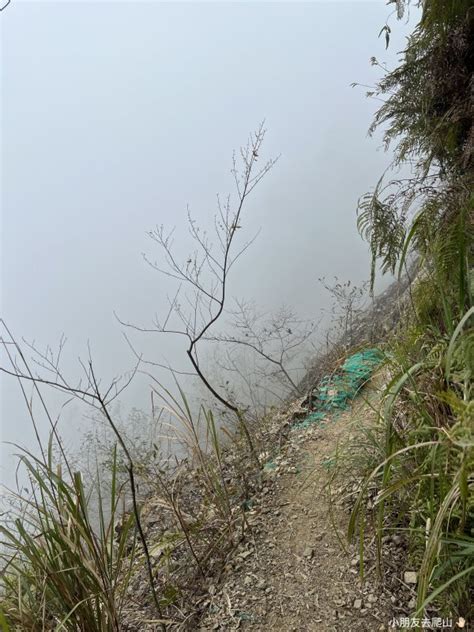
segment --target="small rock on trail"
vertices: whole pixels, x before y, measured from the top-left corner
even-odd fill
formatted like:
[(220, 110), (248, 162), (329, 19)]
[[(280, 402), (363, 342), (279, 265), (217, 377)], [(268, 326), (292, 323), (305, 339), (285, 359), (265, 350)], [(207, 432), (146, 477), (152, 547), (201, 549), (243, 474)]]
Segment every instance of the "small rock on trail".
[(370, 409), (359, 400), (353, 408), (326, 423), (324, 429), (315, 425), (305, 429), (293, 429), (284, 448), (277, 474), (264, 485), (272, 487), (272, 493), (261, 494), (248, 517), (253, 528), (251, 538), (253, 554), (245, 557), (237, 553), (232, 568), (223, 579), (201, 623), (200, 631), (216, 629), (224, 630), (245, 629), (258, 631), (299, 632), (345, 631), (350, 632), (388, 630), (391, 617), (409, 614), (393, 602), (377, 583), (374, 554), (368, 551), (365, 560), (367, 574), (363, 585), (360, 580), (358, 551), (347, 543), (346, 535), (350, 512), (339, 501), (328, 494), (327, 484), (332, 473), (327, 463), (339, 442), (353, 432), (352, 425), (357, 412), (370, 423)]

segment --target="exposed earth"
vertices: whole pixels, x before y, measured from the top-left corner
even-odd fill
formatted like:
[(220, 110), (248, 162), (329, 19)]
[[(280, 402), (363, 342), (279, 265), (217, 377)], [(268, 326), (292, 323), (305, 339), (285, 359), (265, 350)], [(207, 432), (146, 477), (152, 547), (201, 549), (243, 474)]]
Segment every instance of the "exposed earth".
[(393, 629), (397, 619), (413, 611), (415, 591), (414, 574), (403, 567), (406, 556), (400, 536), (384, 538), (384, 553), (386, 557), (380, 581), (377, 571), (374, 539), (369, 529), (366, 539), (367, 548), (364, 555), (364, 582), (360, 578), (358, 544), (347, 545), (347, 532), (353, 496), (358, 487), (357, 481), (347, 479), (347, 472), (339, 468), (352, 442), (363, 442), (367, 431), (374, 431), (376, 419), (369, 401), (379, 396), (376, 384), (381, 381), (380, 373), (355, 401), (351, 409), (327, 418), (323, 424), (314, 424), (306, 428), (295, 426), (265, 475), (263, 486), (247, 516), (253, 529), (250, 540), (240, 547), (227, 565), (224, 578), (219, 584), (210, 586), (208, 599), (202, 604), (207, 611), (200, 625), (200, 631), (244, 629), (263, 631), (368, 631)]

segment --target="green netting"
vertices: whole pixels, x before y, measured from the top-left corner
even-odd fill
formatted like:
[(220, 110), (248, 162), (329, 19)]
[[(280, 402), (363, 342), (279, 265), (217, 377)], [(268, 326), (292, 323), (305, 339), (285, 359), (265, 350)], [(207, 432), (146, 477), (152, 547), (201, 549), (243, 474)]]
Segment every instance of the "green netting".
[(322, 421), (331, 413), (345, 410), (361, 388), (370, 377), (375, 369), (382, 361), (383, 355), (380, 350), (374, 348), (361, 351), (349, 357), (334, 375), (324, 377), (312, 394), (312, 399), (311, 403), (313, 410), (298, 426), (305, 427), (313, 423)]

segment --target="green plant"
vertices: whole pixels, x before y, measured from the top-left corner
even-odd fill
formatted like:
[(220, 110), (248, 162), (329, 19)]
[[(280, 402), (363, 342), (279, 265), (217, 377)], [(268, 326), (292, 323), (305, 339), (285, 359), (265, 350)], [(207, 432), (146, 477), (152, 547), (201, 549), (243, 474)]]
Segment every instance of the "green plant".
[[(420, 553), (420, 565), (417, 608), (420, 613), (433, 599), (442, 597), (445, 588), (450, 587), (450, 595), (456, 582), (460, 600), (451, 607), (468, 609), (470, 575), (474, 561), (472, 555), (474, 538), (474, 404), (472, 397), (473, 315), (472, 307), (461, 320), (450, 339), (430, 350), (425, 359), (407, 368), (402, 366), (385, 388), (381, 418), (385, 431), (385, 439), (380, 438), (383, 458), (367, 475), (352, 513), (349, 529), (351, 539), (359, 530), (361, 550), (363, 554), (365, 515), (371, 515), (367, 505), (368, 491), (374, 485), (378, 491), (374, 502), (379, 556), (386, 524), (408, 530), (414, 546)], [(398, 364), (392, 356), (392, 372)], [(400, 507), (405, 518), (400, 519)]]
[[(66, 453), (54, 422), (43, 397), (40, 386), (54, 388), (86, 402), (103, 416), (112, 431), (119, 449), (123, 452), (126, 465), (127, 479), (131, 496), (133, 523), (143, 551), (152, 600), (159, 616), (161, 629), (166, 630), (154, 577), (152, 562), (141, 520), (133, 460), (124, 438), (112, 418), (109, 407), (115, 398), (130, 382), (136, 372), (137, 366), (125, 383), (119, 388), (120, 377), (113, 380), (108, 389), (102, 392), (90, 357), (87, 365), (81, 364), (85, 374), (86, 384), (84, 388), (72, 386), (66, 379), (59, 368), (59, 360), (63, 344), (62, 339), (56, 359), (49, 347), (42, 353), (29, 344), (47, 375), (47, 379), (33, 374), (22, 350), (2, 319), (1, 324), (8, 337), (0, 339), (11, 367), (0, 366), (0, 371), (17, 379), (31, 418), (40, 453), (40, 459), (27, 452), (32, 461), (26, 460), (28, 472), (33, 482), (38, 484), (39, 501), (35, 494), (32, 501), (19, 498), (20, 504), (32, 509), (31, 522), (33, 529), (40, 528), (38, 538), (43, 538), (43, 519), (48, 527), (50, 518), (56, 524), (64, 525), (62, 494), (70, 501), (69, 487), (76, 492), (74, 498), (80, 511), (76, 516), (72, 515), (71, 522), (76, 518), (83, 520), (84, 534), (92, 539), (94, 526), (88, 511), (88, 497), (83, 489), (81, 473), (73, 471), (71, 462)], [(24, 382), (31, 384), (51, 425), (49, 448), (47, 453), (40, 438), (32, 401), (26, 395)], [(27, 562), (41, 561), (42, 555), (37, 555), (33, 546), (31, 559), (29, 559), (27, 545), (32, 545), (34, 537), (23, 525), (22, 520), (18, 517), (14, 524), (14, 529), (3, 531), (7, 538), (12, 538), (13, 546), (21, 546), (22, 540), (15, 539), (15, 528), (26, 541), (24, 551)], [(58, 450), (62, 458), (61, 464), (66, 468), (68, 479), (52, 471), (52, 458), (53, 446)], [(117, 486), (117, 460), (114, 454), (111, 491), (114, 499)], [(73, 583), (76, 566), (59, 567), (57, 573), (64, 573)], [(105, 526), (101, 503), (102, 498), (99, 480), (98, 495), (100, 525)], [(67, 620), (88, 601), (78, 601), (76, 596), (74, 610), (67, 614)], [(28, 563), (20, 574), (20, 580), (29, 575)], [(100, 572), (100, 568), (88, 564), (88, 571), (92, 573)], [(21, 588), (18, 592), (20, 612), (23, 602)], [(52, 579), (48, 575), (42, 579), (46, 584)], [(18, 353), (21, 363), (13, 356), (12, 351)], [(8, 582), (8, 576), (3, 572), (3, 580)], [(108, 620), (104, 625), (116, 625)], [(45, 469), (43, 478), (40, 473), (41, 468)], [(91, 562), (99, 562), (99, 558), (93, 558)], [(91, 599), (96, 598), (96, 593), (91, 593)], [(6, 568), (15, 560), (14, 556)], [(36, 467), (30, 466), (33, 461)]]
[[(386, 388), (379, 414), (383, 433), (379, 435), (380, 462), (369, 465), (350, 519), (349, 537), (359, 532), (363, 573), (364, 528), (372, 513), (368, 503), (369, 491), (376, 490), (374, 508), (380, 565), (383, 534), (387, 528), (403, 529), (408, 535), (412, 559), (419, 564), (417, 614), (423, 614), (428, 604), (465, 616), (470, 614), (474, 560), (474, 409), (473, 405), (474, 321), (472, 272), (474, 200), (472, 195), (474, 146), (474, 130), (472, 110), (472, 61), (474, 53), (474, 1), (447, 2), (425, 0), (420, 23), (409, 38), (402, 63), (380, 80), (374, 93), (385, 100), (375, 117), (371, 132), (383, 124), (386, 147), (396, 141), (394, 165), (410, 165), (413, 174), (409, 178), (377, 183), (374, 192), (360, 198), (358, 228), (369, 242), (372, 256), (372, 286), (378, 260), (383, 271), (403, 273), (410, 253), (419, 259), (419, 272), (413, 288), (411, 324), (388, 342), (387, 354), (393, 375)], [(408, 2), (396, 0), (399, 16)]]
[[(2, 551), (1, 555), (2, 615), (1, 623), (4, 630), (40, 631), (47, 630), (86, 630), (101, 632), (120, 630), (121, 611), (126, 599), (126, 593), (136, 549), (132, 514), (124, 523), (119, 535), (114, 530), (122, 489), (117, 484), (117, 452), (115, 448), (111, 470), (111, 488), (107, 499), (98, 492), (98, 525), (94, 524), (90, 510), (90, 495), (85, 489), (80, 472), (75, 473), (69, 481), (60, 468), (54, 466), (50, 440), (47, 463), (42, 462), (30, 453), (24, 453), (21, 458), (30, 481), (32, 490), (30, 498), (21, 497), (17, 511), (5, 525), (0, 527)], [(100, 478), (97, 482), (100, 491)]]

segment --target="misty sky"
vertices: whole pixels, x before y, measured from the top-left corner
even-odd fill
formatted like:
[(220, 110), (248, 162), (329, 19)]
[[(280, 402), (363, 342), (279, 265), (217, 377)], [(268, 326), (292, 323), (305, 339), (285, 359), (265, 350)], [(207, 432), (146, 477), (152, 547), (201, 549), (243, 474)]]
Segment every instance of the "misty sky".
[[(186, 205), (205, 228), (212, 225), (216, 193), (232, 191), (231, 155), (264, 118), (268, 132), (264, 154), (282, 157), (254, 194), (243, 214), (242, 240), (262, 229), (256, 242), (234, 270), (230, 282), (230, 295), (254, 299), (267, 310), (284, 303), (294, 306), (304, 317), (314, 318), (329, 303), (316, 278), (336, 276), (358, 282), (368, 277), (368, 253), (355, 228), (356, 199), (375, 183), (390, 159), (380, 148), (380, 138), (368, 139), (366, 133), (377, 104), (365, 98), (365, 89), (349, 87), (352, 81), (373, 85), (380, 72), (369, 64), (372, 55), (393, 65), (409, 27), (392, 19), (392, 44), (387, 52), (377, 35), (392, 10), (383, 2), (233, 3), (13, 2), (0, 17), (2, 33), (2, 245), (2, 294), (1, 313), (17, 337), (55, 346), (63, 332), (68, 338), (63, 364), (64, 372), (75, 376), (77, 356), (85, 357), (89, 340), (98, 372), (106, 381), (134, 364), (113, 312), (127, 320), (148, 325), (155, 313), (162, 314), (170, 284), (147, 266), (141, 254), (159, 255), (145, 232), (158, 224), (175, 226), (181, 254), (187, 254)], [(2, 378), (2, 440), (30, 444), (31, 430), (15, 381)], [(175, 342), (155, 335), (153, 339), (136, 336), (137, 347), (158, 360), (164, 356), (181, 367), (184, 363)], [(125, 396), (126, 405), (145, 406), (146, 383), (138, 381)], [(8, 479), (10, 446), (5, 447), (2, 476)]]

